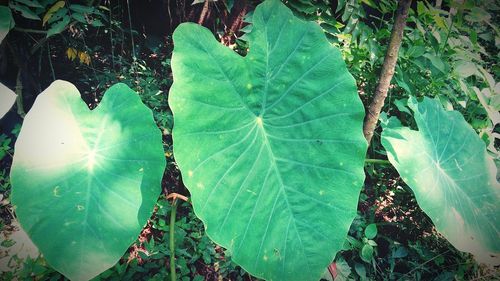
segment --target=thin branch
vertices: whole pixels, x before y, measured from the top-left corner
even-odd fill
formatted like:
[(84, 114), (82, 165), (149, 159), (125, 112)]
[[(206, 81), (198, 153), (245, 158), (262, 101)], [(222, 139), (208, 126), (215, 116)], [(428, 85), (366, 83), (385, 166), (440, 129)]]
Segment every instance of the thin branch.
[(49, 42), (47, 40), (47, 53), (48, 57), (49, 65), (51, 71), (52, 77), (55, 82), (56, 79), (55, 72), (53, 66), (51, 57), (50, 48)]
[(169, 237), (170, 259), (170, 273), (171, 281), (175, 281), (177, 280), (176, 276), (175, 255), (175, 223), (176, 219), (177, 201), (174, 199), (172, 203), (170, 218), (169, 231)]
[(43, 30), (27, 29), (26, 28), (14, 27), (13, 30), (21, 32), (29, 33), (46, 34), (47, 34), (47, 31)]
[(383, 164), (387, 165), (391, 164), (389, 160), (379, 159), (365, 159), (365, 164), (380, 164), (385, 165)]
[(409, 9), (411, 4), (411, 0), (399, 0), (398, 7), (396, 14), (395, 22), (392, 30), (389, 44), (382, 68), (378, 85), (377, 86), (373, 100), (369, 107), (365, 118), (363, 132), (365, 137), (370, 145), (379, 117), (381, 111), (388, 93), (389, 86), (393, 76), (403, 35), (403, 32), (405, 27)]
[(183, 195), (176, 193), (171, 193), (167, 195), (166, 199), (168, 200), (172, 199), (174, 201), (178, 199), (180, 199), (186, 202), (189, 202), (189, 198)]
[(198, 24), (203, 25), (204, 22), (207, 14), (208, 12), (209, 4), (209, 0), (205, 0), (205, 2), (199, 18), (198, 23)]
[(23, 88), (21, 76), (22, 74), (21, 68), (20, 67), (17, 74), (16, 83), (15, 92), (17, 96), (16, 100), (17, 110), (18, 115), (24, 118), (26, 114), (24, 110), (23, 97)]

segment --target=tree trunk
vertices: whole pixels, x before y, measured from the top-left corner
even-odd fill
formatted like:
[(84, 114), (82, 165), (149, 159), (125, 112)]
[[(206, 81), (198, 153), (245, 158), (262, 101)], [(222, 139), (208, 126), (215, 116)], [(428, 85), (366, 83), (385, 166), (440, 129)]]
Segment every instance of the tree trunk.
[(370, 105), (365, 116), (363, 132), (368, 144), (370, 144), (372, 138), (386, 97), (387, 97), (388, 89), (394, 73), (399, 51), (408, 14), (409, 9), (411, 4), (411, 0), (400, 0), (397, 8), (394, 25), (392, 30), (389, 44), (380, 75), (379, 82), (376, 88), (372, 103)]

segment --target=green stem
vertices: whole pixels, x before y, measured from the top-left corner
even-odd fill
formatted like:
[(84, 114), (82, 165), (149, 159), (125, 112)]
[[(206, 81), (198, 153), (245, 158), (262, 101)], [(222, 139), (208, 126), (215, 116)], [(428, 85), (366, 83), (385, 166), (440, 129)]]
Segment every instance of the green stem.
[(175, 236), (174, 234), (175, 228), (176, 214), (177, 204), (177, 200), (174, 199), (172, 203), (169, 230), (169, 236), (170, 258), (170, 263), (171, 281), (176, 281), (175, 258), (175, 239), (174, 241)]
[(47, 41), (48, 60), (50, 68), (52, 75), (53, 81), (57, 80), (56, 79), (55, 72), (53, 66), (51, 57), (49, 41)]
[(365, 159), (365, 164), (390, 164), (390, 161), (389, 160), (379, 159)]
[(453, 24), (454, 24), (453, 19), (450, 14), (450, 17), (451, 21), (448, 29), (447, 32), (445, 40), (443, 44), (440, 48), (439, 50), (439, 54), (441, 54), (446, 46), (447, 43), (450, 36), (451, 30), (452, 32)]
[(23, 87), (21, 77), (21, 68), (19, 68), (16, 80), (16, 85), (15, 92), (17, 95), (16, 101), (17, 107), (17, 113), (23, 118), (24, 118), (26, 114), (24, 110), (23, 99)]
[(46, 34), (47, 34), (47, 31), (43, 30), (31, 29), (16, 27), (14, 27), (15, 32), (16, 31), (28, 33)]

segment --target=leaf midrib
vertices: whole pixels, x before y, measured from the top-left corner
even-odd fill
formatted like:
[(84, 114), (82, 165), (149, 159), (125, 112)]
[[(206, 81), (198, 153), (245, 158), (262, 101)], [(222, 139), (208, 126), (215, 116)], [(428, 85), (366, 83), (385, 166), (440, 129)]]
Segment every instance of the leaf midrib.
[[(304, 257), (306, 257), (305, 253), (305, 249), (301, 237), (297, 228), (296, 218), (294, 216), (292, 208), (287, 196), (284, 183), (280, 172), (277, 166), (276, 162), (276, 158), (272, 149), (271, 144), (267, 136), (266, 130), (264, 128), (264, 123), (259, 129), (263, 137), (263, 144), (266, 148), (269, 154), (271, 161), (271, 165), (275, 171), (279, 182), (279, 192), (277, 195), (277, 199), (282, 192), (288, 210), (290, 214), (291, 221), (293, 221), (294, 228), (299, 241), (302, 253)], [(259, 257), (262, 249), (263, 243), (267, 234), (268, 227), (269, 225), (269, 221), (266, 228), (266, 232), (263, 237), (262, 241), (257, 257)], [(311, 266), (307, 258), (304, 259), (309, 272), (311, 272)], [(271, 213), (270, 217), (272, 217), (274, 211), (274, 207)], [(284, 244), (287, 245), (287, 241), (285, 240)], [(285, 258), (282, 263), (285, 264)], [(288, 236), (288, 233), (285, 234)]]

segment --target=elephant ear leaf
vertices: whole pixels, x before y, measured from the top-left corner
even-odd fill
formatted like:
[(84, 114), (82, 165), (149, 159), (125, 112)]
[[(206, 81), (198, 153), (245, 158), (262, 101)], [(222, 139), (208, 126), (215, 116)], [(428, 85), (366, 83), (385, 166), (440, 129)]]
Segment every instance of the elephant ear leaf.
[(492, 159), (487, 153), (484, 143), (459, 113), (455, 111), (445, 111), (438, 101), (425, 98), (421, 103), (412, 98), (409, 101), (409, 106), (413, 111), (418, 131), (403, 127), (399, 121), (393, 117), (383, 123), (382, 143), (386, 150), (390, 161), (398, 171), (403, 179), (413, 191), (420, 206), (432, 220), (436, 227), (457, 249), (474, 254), (478, 261), (493, 264), (499, 264), (500, 244), (499, 236), (500, 220), (500, 186), (496, 178), (497, 169)]
[(16, 144), (11, 173), (12, 191), (12, 202), (21, 225), (51, 266), (72, 280), (88, 280), (114, 265), (137, 238), (150, 215), (161, 190), (160, 184), (166, 164), (164, 157), (161, 134), (156, 126), (151, 112), (141, 101), (140, 97), (124, 84), (116, 84), (107, 91), (97, 108), (91, 111), (80, 97), (78, 90), (70, 82), (56, 81), (38, 96), (32, 108), (26, 116)]
[(251, 31), (247, 35), (249, 46), (248, 56), (242, 57), (218, 42), (208, 29), (191, 23), (181, 24), (174, 33), (175, 48), (172, 59), (174, 82), (170, 92), (169, 103), (173, 111), (175, 125), (173, 131), (174, 153), (185, 184), (191, 192), (194, 211), (204, 223), (209, 237), (229, 251), (233, 260), (253, 275), (270, 280), (318, 280), (335, 255), (341, 248), (356, 212), (359, 193), (364, 180), (363, 166), (367, 145), (362, 133), (364, 110), (357, 93), (355, 81), (348, 71), (339, 51), (328, 43), (318, 24), (297, 19), (287, 7), (277, 0), (269, 0), (259, 5), (253, 13)]

